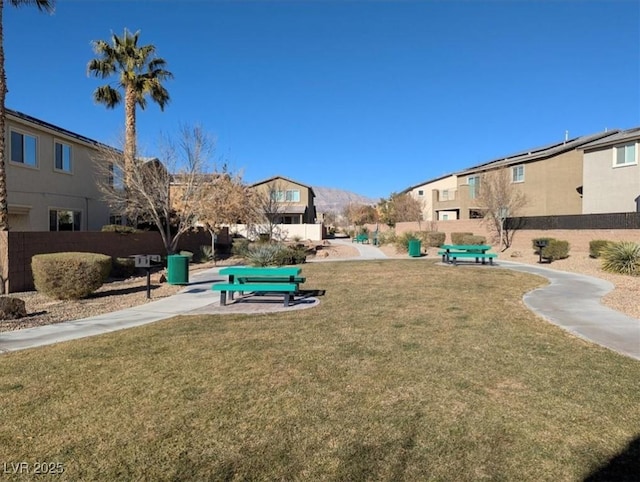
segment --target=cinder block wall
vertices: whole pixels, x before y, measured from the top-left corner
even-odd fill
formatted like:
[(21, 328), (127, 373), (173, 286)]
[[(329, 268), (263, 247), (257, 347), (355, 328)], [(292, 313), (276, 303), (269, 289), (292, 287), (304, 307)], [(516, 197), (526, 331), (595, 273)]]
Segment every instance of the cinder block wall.
[[(89, 252), (105, 254), (114, 257), (124, 257), (136, 254), (166, 254), (160, 234), (156, 232), (147, 232), (126, 234), (105, 232), (0, 232), (0, 272), (6, 273), (8, 280), (7, 293), (34, 290), (31, 262), (33, 255), (60, 252)], [(180, 237), (178, 249), (198, 252), (201, 245), (211, 245), (211, 237), (206, 231), (187, 232)], [(218, 245), (228, 245), (230, 240), (226, 229), (218, 238)]]

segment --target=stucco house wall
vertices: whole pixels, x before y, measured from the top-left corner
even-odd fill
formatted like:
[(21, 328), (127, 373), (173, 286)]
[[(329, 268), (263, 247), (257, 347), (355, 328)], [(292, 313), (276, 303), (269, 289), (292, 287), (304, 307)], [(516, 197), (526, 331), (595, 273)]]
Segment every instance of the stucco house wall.
[[(104, 225), (109, 223), (110, 208), (102, 201), (100, 192), (97, 187), (94, 163), (92, 158), (97, 152), (99, 143), (21, 113), (7, 109), (5, 136), (5, 158), (8, 198), (9, 222), (11, 231), (50, 231), (50, 210), (79, 212), (80, 219), (79, 230), (98, 230)], [(70, 163), (57, 170), (55, 161), (56, 143), (65, 147), (70, 155)], [(16, 162), (15, 153), (21, 151), (17, 145), (19, 140), (23, 140), (23, 162)], [(35, 163), (30, 161), (35, 158)]]

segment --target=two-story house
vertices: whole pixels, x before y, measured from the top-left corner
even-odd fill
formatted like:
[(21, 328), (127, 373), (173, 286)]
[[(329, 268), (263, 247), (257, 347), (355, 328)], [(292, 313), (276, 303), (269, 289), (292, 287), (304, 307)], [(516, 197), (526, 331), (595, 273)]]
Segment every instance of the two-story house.
[[(408, 194), (420, 202), (423, 212), (423, 221), (431, 221), (457, 219), (458, 214), (458, 210), (456, 202), (457, 184), (457, 176), (454, 174), (449, 174), (412, 186), (403, 191), (402, 194)], [(452, 207), (451, 211), (447, 211), (445, 207), (448, 202)], [(436, 204), (440, 208), (437, 212), (433, 208)]]
[(583, 154), (580, 148), (593, 142), (608, 138), (616, 134), (617, 130), (583, 136), (550, 145), (534, 148), (487, 162), (456, 173), (457, 185), (453, 194), (453, 200), (434, 199), (432, 207), (435, 219), (443, 219), (442, 214), (447, 213), (449, 219), (470, 219), (483, 217), (483, 208), (477, 201), (478, 192), (481, 188), (481, 180), (484, 173), (499, 169), (508, 169), (512, 185), (526, 196), (527, 201), (518, 216), (535, 216), (581, 214), (583, 210)]
[(109, 207), (102, 199), (96, 183), (96, 171), (93, 158), (100, 148), (108, 147), (93, 140), (22, 113), (6, 109), (5, 160), (10, 231), (82, 231), (99, 230), (104, 225), (109, 223), (110, 215)]
[(316, 211), (314, 203), (315, 193), (311, 187), (281, 176), (275, 176), (251, 185), (250, 187), (256, 191), (266, 202), (261, 203), (266, 212), (265, 215), (273, 217), (273, 221), (277, 224), (312, 224), (316, 222)]
[(640, 211), (640, 168), (639, 164), (640, 154), (640, 126), (632, 129), (625, 130), (589, 143), (582, 146), (584, 161), (582, 214), (608, 213), (616, 213)]

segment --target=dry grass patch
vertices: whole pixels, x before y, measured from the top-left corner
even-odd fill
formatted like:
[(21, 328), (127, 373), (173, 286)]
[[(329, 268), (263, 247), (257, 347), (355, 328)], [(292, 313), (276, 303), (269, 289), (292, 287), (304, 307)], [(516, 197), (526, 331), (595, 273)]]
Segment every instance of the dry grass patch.
[(492, 267), (443, 267), (427, 261), (385, 260), (384, 261), (305, 264), (306, 287), (327, 290), (317, 308), (281, 314), (180, 317), (135, 329), (4, 356), (0, 368), (1, 414), (5, 429), (0, 433), (0, 461), (50, 461), (63, 463), (70, 480), (499, 480), (581, 480), (624, 448), (640, 431), (640, 364), (572, 336), (532, 315), (522, 304), (522, 294), (544, 283), (538, 278)]

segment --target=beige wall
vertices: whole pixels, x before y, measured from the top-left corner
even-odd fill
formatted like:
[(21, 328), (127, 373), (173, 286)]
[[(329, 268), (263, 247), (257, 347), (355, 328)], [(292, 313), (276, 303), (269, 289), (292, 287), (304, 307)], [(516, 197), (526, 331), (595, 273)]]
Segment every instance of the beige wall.
[[(96, 185), (93, 163), (91, 157), (94, 147), (89, 143), (46, 127), (31, 123), (8, 113), (5, 133), (7, 182), (10, 219), (10, 229), (25, 231), (49, 231), (49, 209), (73, 210), (81, 212), (81, 230), (98, 230), (109, 221), (109, 208), (101, 199), (101, 195)], [(37, 141), (37, 166), (33, 167), (11, 161), (11, 130), (36, 137)], [(54, 141), (58, 141), (71, 146), (72, 156), (71, 173), (61, 172), (54, 169)]]
[(602, 149), (584, 153), (584, 174), (583, 179), (584, 183), (583, 190), (584, 196), (582, 210), (582, 214), (628, 212), (637, 211), (635, 199), (640, 195), (640, 169), (638, 164), (614, 167), (614, 151), (612, 146)]
[(456, 176), (452, 175), (441, 179), (418, 186), (409, 191), (409, 194), (418, 200), (422, 202), (423, 208), (423, 221), (431, 221), (438, 218), (435, 210), (440, 194), (444, 190), (448, 190), (450, 193), (450, 199), (454, 198), (457, 185)]
[[(304, 240), (319, 241), (323, 239), (324, 228), (323, 224), (280, 224), (275, 226), (273, 235), (274, 239), (281, 241), (291, 241), (297, 238)], [(254, 225), (236, 224), (230, 228), (233, 233), (238, 234), (252, 240), (258, 239), (259, 225)]]
[[(582, 214), (582, 198), (576, 189), (582, 185), (583, 163), (581, 151), (574, 150), (547, 159), (525, 163), (510, 165), (504, 168), (508, 170), (511, 178), (513, 168), (517, 166), (524, 166), (524, 181), (513, 183), (514, 188), (523, 192), (527, 200), (526, 205), (517, 213), (510, 214), (521, 216), (536, 216)], [(477, 202), (470, 198), (469, 191), (468, 178), (474, 176), (482, 176), (482, 171), (466, 173), (458, 178), (458, 196), (455, 202), (440, 203), (442, 209), (451, 209), (455, 206), (460, 209), (460, 219), (468, 219), (470, 209), (480, 208)]]

